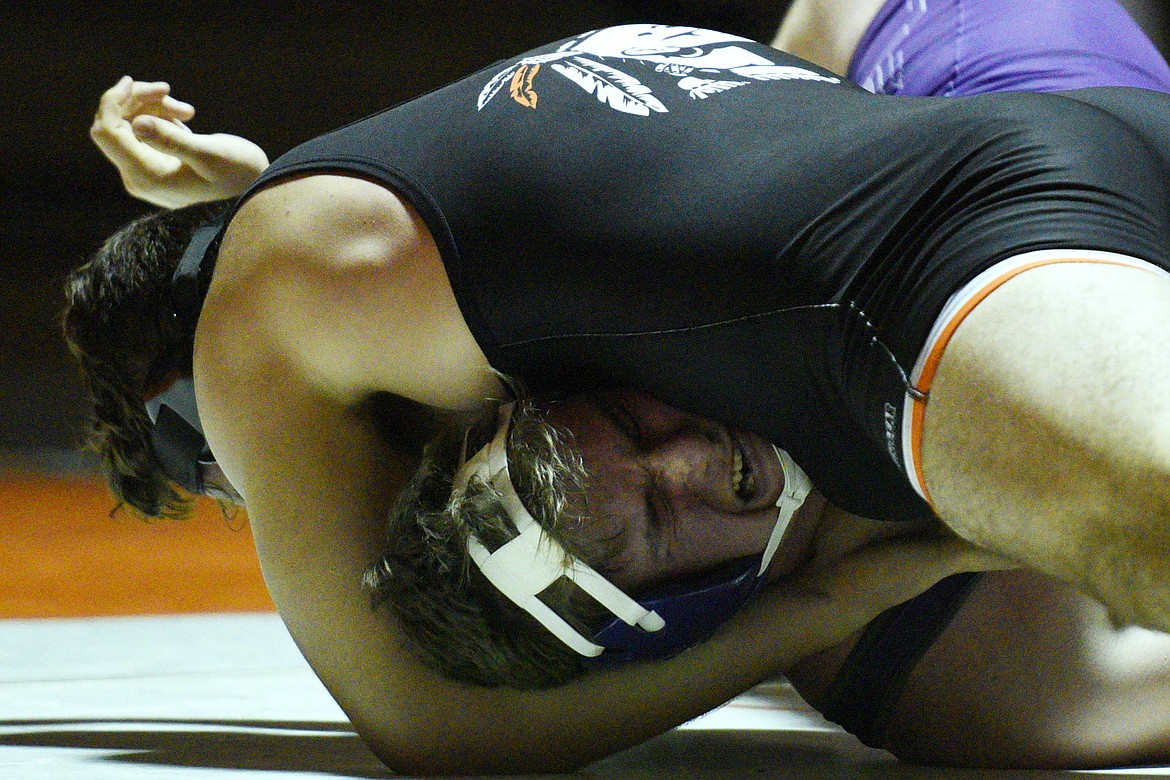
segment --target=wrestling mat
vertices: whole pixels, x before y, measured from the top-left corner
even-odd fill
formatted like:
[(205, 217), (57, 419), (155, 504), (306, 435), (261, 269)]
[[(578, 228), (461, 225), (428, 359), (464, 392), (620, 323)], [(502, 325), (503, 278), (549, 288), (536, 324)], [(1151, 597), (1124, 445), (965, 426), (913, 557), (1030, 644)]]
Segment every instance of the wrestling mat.
[[(109, 517), (111, 502), (96, 481), (0, 473), (0, 742), (0, 777), (4, 780), (295, 780), (393, 777), (363, 746), (288, 638), (263, 589), (247, 529), (207, 504), (188, 523), (141, 523), (126, 517)], [(1043, 780), (1075, 777), (1074, 772), (987, 772), (929, 769), (899, 764), (884, 752), (871, 750), (818, 717), (781, 681), (761, 687), (689, 725), (566, 777), (711, 780), (729, 778), (954, 780), (979, 777)], [(1166, 769), (1125, 770), (1131, 776), (1170, 776)]]

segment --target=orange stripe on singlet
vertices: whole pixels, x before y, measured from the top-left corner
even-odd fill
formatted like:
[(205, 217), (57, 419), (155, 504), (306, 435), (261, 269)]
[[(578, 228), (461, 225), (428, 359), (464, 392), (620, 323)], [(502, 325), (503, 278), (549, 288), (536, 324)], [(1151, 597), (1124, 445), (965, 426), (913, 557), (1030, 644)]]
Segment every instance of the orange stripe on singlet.
[[(1042, 266), (1067, 263), (1089, 263), (1127, 267), (1153, 271), (1165, 275), (1164, 270), (1137, 258), (1114, 259), (1070, 256), (1066, 257), (1049, 257), (1011, 267), (984, 284), (952, 315), (932, 345), (914, 386), (918, 396), (912, 398), (911, 447), (910, 460), (923, 497), (933, 509), (934, 504), (926, 485), (922, 459), (922, 451), (926, 405), (933, 381), (944, 352), (955, 332), (970, 312), (1000, 286), (1024, 272)], [(1002, 261), (1001, 265), (1009, 265), (1020, 258)]]

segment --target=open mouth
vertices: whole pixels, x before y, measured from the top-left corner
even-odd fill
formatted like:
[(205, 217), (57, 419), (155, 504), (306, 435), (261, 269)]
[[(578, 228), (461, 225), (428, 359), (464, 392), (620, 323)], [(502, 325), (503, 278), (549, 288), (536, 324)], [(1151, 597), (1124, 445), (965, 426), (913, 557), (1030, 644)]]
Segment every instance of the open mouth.
[(745, 503), (749, 503), (756, 493), (756, 478), (751, 462), (742, 444), (736, 436), (732, 433), (731, 438), (733, 453), (732, 489), (738, 499)]

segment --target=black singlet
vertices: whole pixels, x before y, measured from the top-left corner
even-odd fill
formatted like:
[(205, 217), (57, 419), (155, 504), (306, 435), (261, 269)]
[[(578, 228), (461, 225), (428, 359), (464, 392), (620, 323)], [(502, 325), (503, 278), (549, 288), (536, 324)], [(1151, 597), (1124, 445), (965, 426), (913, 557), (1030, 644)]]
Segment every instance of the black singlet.
[(947, 296), (988, 265), (1026, 251), (1061, 247), (1114, 251), (1165, 266), (1170, 220), (1165, 131), (1146, 118), (1169, 109), (1166, 96), (1132, 90), (1092, 90), (1088, 97), (1108, 112), (1070, 97), (1015, 93), (944, 99), (873, 96), (779, 51), (732, 36), (689, 28), (634, 25), (593, 32), (535, 50), (302, 145), (277, 160), (255, 186), (304, 171), (350, 172), (385, 184), (414, 204), (435, 236), (462, 312), (493, 367), (524, 380), (532, 391), (587, 386), (637, 386), (676, 406), (758, 432), (789, 450), (829, 500), (852, 513), (882, 520), (925, 519), (932, 513), (905, 479), (899, 436), (907, 374)]
[[(1005, 93), (967, 98), (898, 98), (870, 95), (796, 58), (736, 37), (689, 28), (635, 25), (587, 33), (499, 63), (454, 84), (306, 143), (276, 161), (250, 192), (285, 176), (308, 172), (349, 172), (389, 186), (419, 210), (437, 242), (463, 315), (491, 364), (537, 391), (593, 386), (636, 386), (680, 407), (764, 434), (790, 451), (829, 500), (855, 514), (887, 520), (925, 519), (932, 515), (905, 477), (899, 436), (908, 373), (947, 297), (982, 270), (1014, 255), (1041, 249), (1095, 249), (1130, 255), (1166, 268), (1170, 238), (1170, 96), (1130, 89), (1094, 89), (1056, 95)], [(835, 682), (828, 714), (873, 744), (880, 744), (885, 715), (917, 659), (958, 608), (976, 578), (963, 574), (885, 615), (871, 626)]]

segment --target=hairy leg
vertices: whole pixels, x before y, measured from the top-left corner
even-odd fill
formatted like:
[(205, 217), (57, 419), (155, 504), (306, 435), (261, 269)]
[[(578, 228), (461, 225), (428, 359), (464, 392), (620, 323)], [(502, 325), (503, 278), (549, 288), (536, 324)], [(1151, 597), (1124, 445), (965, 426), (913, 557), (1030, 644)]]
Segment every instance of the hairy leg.
[(1163, 337), (1170, 325), (1170, 280), (1141, 269), (1089, 263), (1064, 263), (1031, 269), (1003, 284), (967, 315), (946, 347), (926, 403), (921, 459), (927, 487), (937, 513), (958, 535), (1074, 585), (1106, 604), (1117, 619), (1170, 630), (1170, 352)]

